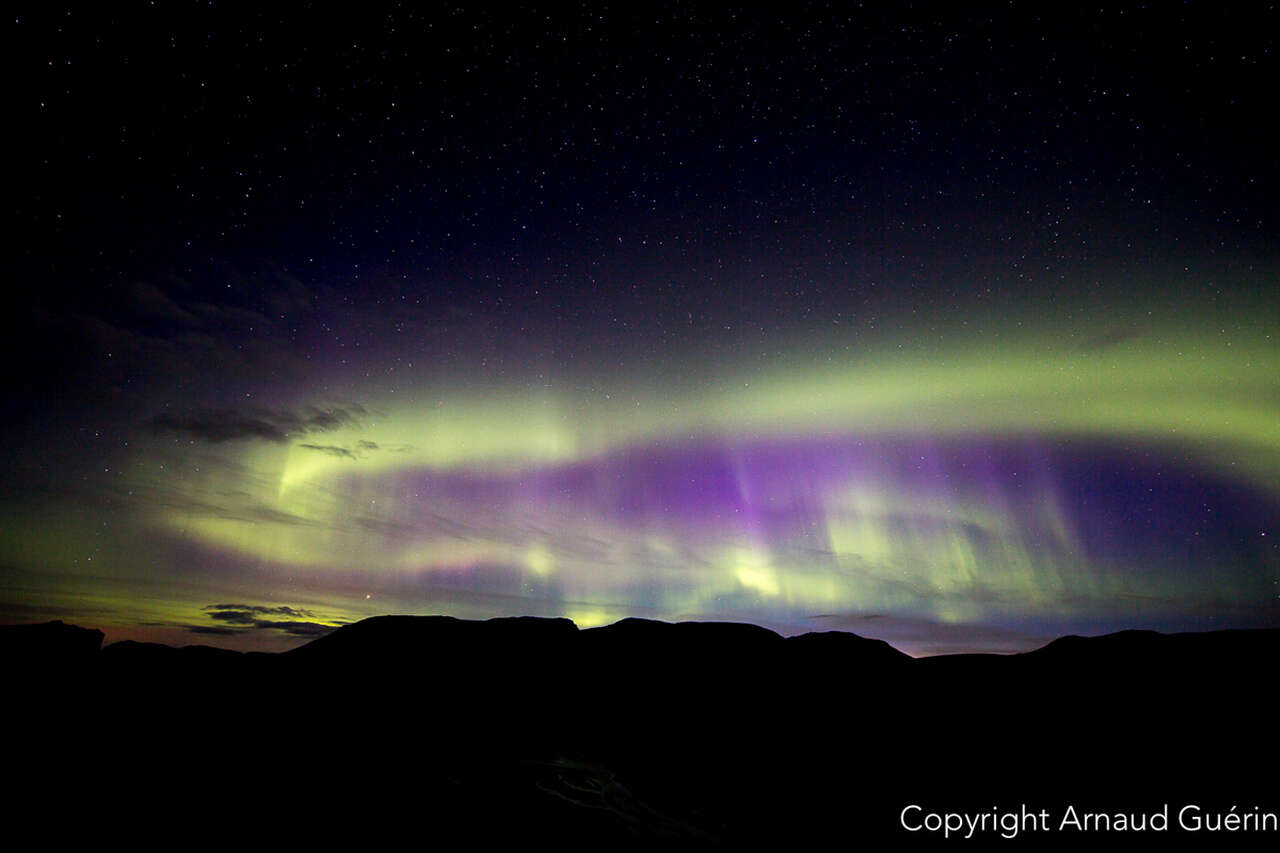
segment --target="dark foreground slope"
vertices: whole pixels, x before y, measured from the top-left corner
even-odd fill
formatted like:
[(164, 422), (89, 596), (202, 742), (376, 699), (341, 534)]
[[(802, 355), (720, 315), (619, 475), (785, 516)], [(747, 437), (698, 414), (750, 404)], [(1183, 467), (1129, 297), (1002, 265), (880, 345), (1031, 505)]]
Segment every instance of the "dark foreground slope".
[[(884, 843), (1079, 849), (1088, 845), (1165, 849), (1177, 833), (1057, 832), (1064, 810), (1135, 814), (1195, 804), (1205, 811), (1280, 812), (1273, 690), (1280, 631), (1171, 635), (1134, 631), (1093, 639), (1065, 638), (1028, 655), (912, 659), (877, 641), (836, 633), (786, 638), (750, 625), (630, 621), (583, 631), (564, 619), (505, 619), (471, 622), (444, 617), (384, 617), (356, 623), (289, 653), (268, 655), (126, 643), (100, 648), (102, 634), (59, 624), (0, 629), (0, 662), (5, 666), (6, 775), (19, 785), (7, 803), (9, 833), (26, 826), (81, 845), (123, 839), (130, 847), (198, 843), (283, 843), (434, 844), (445, 839), (533, 846), (791, 848), (824, 842), (876, 850)], [(914, 803), (926, 812), (1049, 811), (1053, 831), (1024, 831), (1010, 841), (988, 830), (969, 840), (903, 829), (901, 812)], [(1273, 848), (1277, 833), (1216, 833), (1211, 842)]]

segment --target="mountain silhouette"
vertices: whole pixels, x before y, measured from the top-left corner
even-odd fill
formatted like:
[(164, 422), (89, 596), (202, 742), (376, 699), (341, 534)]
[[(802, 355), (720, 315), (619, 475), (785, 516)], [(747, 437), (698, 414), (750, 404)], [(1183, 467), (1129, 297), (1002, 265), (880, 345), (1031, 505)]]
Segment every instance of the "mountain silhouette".
[(0, 626), (0, 665), (7, 669), (39, 670), (54, 666), (64, 672), (72, 672), (84, 666), (92, 664), (103, 643), (104, 632), (65, 624), (59, 620), (46, 623), (27, 625)]
[[(594, 844), (617, 848), (795, 846), (835, 838), (850, 844), (951, 844), (938, 835), (903, 833), (900, 811), (911, 802), (942, 810), (1083, 806), (1126, 812), (1178, 802), (1277, 810), (1275, 783), (1256, 774), (1277, 759), (1271, 688), (1280, 630), (1169, 634), (1133, 630), (1096, 638), (1064, 637), (1028, 654), (908, 657), (883, 642), (835, 631), (785, 638), (759, 626), (727, 623), (667, 623), (636, 619), (582, 631), (568, 619), (385, 616), (350, 624), (286, 653), (268, 654), (126, 642), (101, 647), (102, 633), (59, 623), (0, 627), (0, 660), (6, 663), (13, 777), (26, 780), (13, 812), (61, 822), (86, 842), (117, 835), (124, 816), (143, 808), (155, 832), (262, 820), (299, 843), (384, 840), (410, 830), (434, 838), (466, 836), (476, 843)], [(1168, 837), (1119, 838), (1129, 846), (1168, 841)], [(1036, 848), (1081, 839), (1040, 836)], [(1224, 843), (1257, 843), (1255, 834), (1226, 837)]]

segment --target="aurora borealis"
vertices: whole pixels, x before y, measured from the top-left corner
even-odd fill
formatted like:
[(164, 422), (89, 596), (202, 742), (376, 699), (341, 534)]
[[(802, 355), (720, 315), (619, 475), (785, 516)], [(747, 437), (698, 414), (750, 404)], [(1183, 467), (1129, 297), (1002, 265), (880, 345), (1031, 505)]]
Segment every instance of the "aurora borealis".
[[(212, 11), (136, 22), (17, 20), (39, 34), (31, 53), (88, 61), (28, 95), (43, 171), (20, 187), (30, 237), (7, 268), (30, 288), (8, 319), (11, 417), (0, 522), (0, 614), (9, 622), (57, 617), (125, 636), (274, 650), (347, 622), (379, 613), (568, 616), (584, 627), (631, 617), (749, 621), (789, 633), (841, 627), (912, 652), (1027, 649), (1059, 634), (1268, 626), (1280, 615), (1280, 307), (1274, 237), (1277, 173), (1265, 134), (1244, 142), (1274, 54), (1215, 71), (1198, 37), (1252, 51), (1253, 27), (1205, 29), (1203, 19), (1043, 22), (1020, 11), (946, 21), (872, 18), (831, 30), (809, 8), (769, 23), (659, 13), (657, 23), (606, 25), (583, 13), (502, 21), (481, 13), (354, 23), (354, 48), (336, 21), (251, 20), (257, 41)], [(401, 45), (404, 30), (458, 46), (438, 53)], [(121, 104), (88, 107), (95, 85), (122, 85)], [(198, 57), (166, 53), (164, 35), (205, 45)], [(127, 53), (150, 69), (144, 79), (110, 63)], [(1132, 41), (1155, 58), (1136, 67), (1124, 58)], [(127, 131), (97, 132), (112, 109)], [(1177, 120), (1199, 129), (1173, 140)]]

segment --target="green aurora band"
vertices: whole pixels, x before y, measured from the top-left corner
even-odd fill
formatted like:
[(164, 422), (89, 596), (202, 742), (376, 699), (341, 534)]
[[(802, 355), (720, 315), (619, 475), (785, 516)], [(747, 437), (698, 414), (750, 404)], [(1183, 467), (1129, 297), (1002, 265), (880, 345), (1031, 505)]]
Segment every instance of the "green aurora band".
[[(758, 365), (683, 358), (662, 387), (644, 376), (546, 379), (471, 386), (329, 387), (323, 401), (358, 398), (363, 415), (284, 440), (205, 442), (184, 434), (138, 433), (109, 471), (78, 494), (8, 507), (3, 557), (12, 568), (2, 598), (106, 627), (114, 636), (171, 637), (195, 629), (229, 645), (278, 647), (327, 626), (379, 612), (567, 615), (585, 626), (627, 617), (747, 619), (788, 631), (844, 626), (924, 652), (956, 648), (1018, 648), (1054, 631), (1207, 624), (1204, 614), (1242, 623), (1274, 615), (1280, 563), (1268, 534), (1280, 502), (1280, 356), (1273, 308), (1226, 317), (1190, 313), (1132, 323), (1085, 322), (1054, 328), (1029, 322), (978, 333), (961, 320), (930, 336), (929, 347), (812, 345)], [(1196, 505), (1225, 499), (1258, 525), (1211, 536), (1213, 547), (1154, 546), (1108, 553), (1090, 537), (1077, 494), (1084, 459), (1100, 447), (1113, 455), (1155, 457), (1133, 487), (1138, 494), (1167, 470), (1210, 495), (1181, 493), (1162, 506), (1189, 520)], [(228, 600), (290, 605), (307, 614), (305, 619), (220, 624), (209, 605)], [(981, 474), (970, 464), (992, 446), (1024, 448)]]

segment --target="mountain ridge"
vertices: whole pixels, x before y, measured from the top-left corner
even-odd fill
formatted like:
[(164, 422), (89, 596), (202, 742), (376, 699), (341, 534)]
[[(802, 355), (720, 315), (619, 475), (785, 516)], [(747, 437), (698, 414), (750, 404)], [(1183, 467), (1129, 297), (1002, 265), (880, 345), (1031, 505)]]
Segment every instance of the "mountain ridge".
[[(1124, 632), (1092, 638), (1064, 637), (1030, 653), (912, 658), (883, 642), (837, 631), (787, 637), (751, 624), (635, 621), (582, 630), (567, 619), (462, 620), (451, 617), (392, 616), (361, 620), (289, 652), (265, 653), (126, 642), (101, 647), (101, 632), (55, 623), (0, 630), (0, 661), (30, 660), (4, 670), (11, 739), (9, 775), (26, 781), (12, 811), (56, 823), (75, 813), (87, 844), (141, 804), (170, 831), (255, 816), (310, 841), (363, 843), (373, 816), (400, 831), (472, 836), (503, 844), (568, 841), (617, 848), (781, 849), (843, 837), (886, 845), (942, 845), (943, 836), (905, 835), (896, 818), (910, 803), (945, 811), (1079, 806), (1124, 812), (1189, 802), (1223, 810), (1276, 807), (1274, 785), (1260, 784), (1256, 768), (1277, 763), (1270, 675), (1280, 654), (1280, 629), (1189, 633)], [(1123, 838), (1129, 849), (1161, 849), (1168, 840), (1158, 836)], [(1033, 837), (1037, 850), (1081, 839)], [(36, 637), (51, 641), (49, 653), (31, 653)], [(298, 827), (315, 820), (313, 837)]]
[(1168, 633), (1147, 629), (1130, 629), (1098, 635), (1062, 635), (1035, 649), (1011, 653), (948, 653), (917, 657), (906, 654), (888, 642), (847, 631), (828, 630), (785, 636), (753, 623), (693, 620), (676, 622), (630, 617), (608, 625), (582, 628), (567, 617), (519, 616), (472, 620), (445, 615), (384, 614), (349, 623), (294, 648), (278, 652), (246, 652), (197, 643), (179, 645), (128, 640), (106, 643), (102, 630), (56, 621), (0, 625), (0, 654), (21, 654), (25, 650), (82, 655), (170, 650), (229, 657), (304, 657), (344, 644), (427, 639), (429, 633), (440, 639), (458, 639), (447, 634), (467, 632), (473, 640), (481, 637), (481, 630), (509, 639), (548, 638), (616, 638), (676, 640), (713, 639), (717, 642), (785, 643), (793, 647), (840, 642), (851, 652), (882, 654), (887, 659), (930, 661), (984, 658), (1010, 660), (1045, 657), (1089, 649), (1159, 650), (1192, 643), (1225, 644), (1280, 638), (1280, 628), (1228, 629)]

